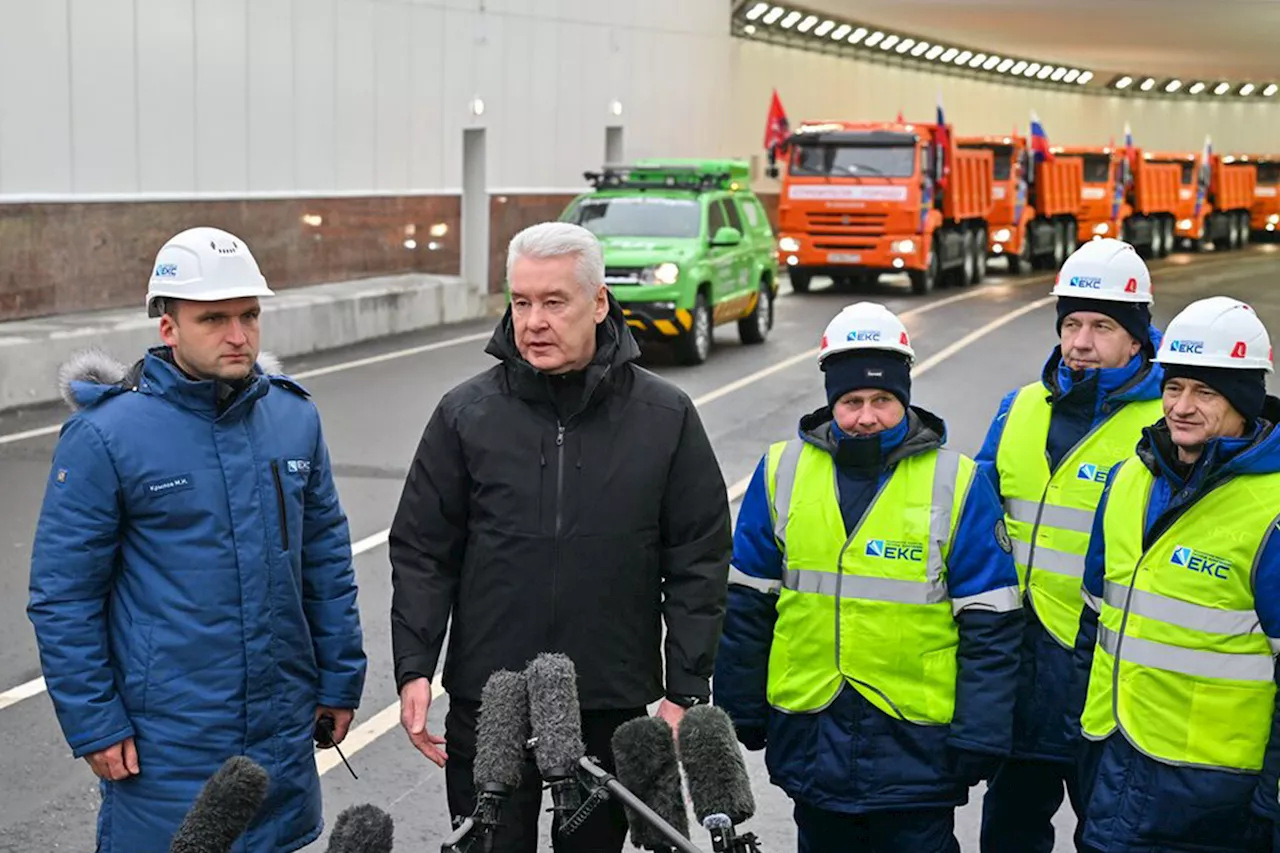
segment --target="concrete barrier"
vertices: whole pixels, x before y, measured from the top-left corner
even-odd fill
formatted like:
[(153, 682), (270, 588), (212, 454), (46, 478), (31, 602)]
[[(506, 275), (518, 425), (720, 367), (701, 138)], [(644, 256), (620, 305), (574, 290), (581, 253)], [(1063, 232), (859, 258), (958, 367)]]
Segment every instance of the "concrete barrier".
[[(287, 289), (263, 301), (262, 347), (283, 358), (332, 349), (383, 337), (492, 315), (501, 310), (487, 293), (457, 277), (410, 274)], [(59, 366), (74, 352), (94, 346), (129, 364), (158, 342), (158, 320), (146, 316), (144, 307), (134, 309), (91, 312), (0, 323), (0, 411), (50, 402), (59, 399), (56, 377)]]

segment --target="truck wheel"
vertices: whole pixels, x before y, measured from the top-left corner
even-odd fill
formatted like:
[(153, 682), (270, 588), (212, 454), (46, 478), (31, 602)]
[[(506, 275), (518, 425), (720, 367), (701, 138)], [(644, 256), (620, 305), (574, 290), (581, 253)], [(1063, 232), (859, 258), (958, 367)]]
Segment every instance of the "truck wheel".
[(705, 362), (709, 356), (712, 343), (712, 318), (705, 293), (699, 292), (696, 298), (692, 313), (692, 323), (690, 331), (677, 341), (677, 355), (680, 362), (687, 365), (696, 365)]
[(1164, 228), (1162, 219), (1156, 219), (1152, 221), (1152, 240), (1150, 253), (1152, 258), (1160, 258), (1164, 257), (1168, 254), (1168, 250)]
[(977, 251), (974, 232), (968, 230), (965, 234), (963, 247), (964, 255), (962, 266), (959, 268), (956, 283), (962, 287), (973, 286), (977, 281)]
[(1078, 225), (1073, 219), (1062, 220), (1061, 225), (1064, 236), (1064, 254), (1068, 257), (1075, 252), (1078, 247)]
[(987, 271), (988, 250), (989, 242), (987, 231), (982, 229), (977, 232), (975, 237), (976, 251), (976, 276), (975, 283), (980, 283), (985, 279)]
[(917, 295), (924, 295), (933, 291), (937, 282), (940, 266), (940, 260), (936, 239), (931, 245), (927, 265), (924, 270), (913, 270), (909, 271), (912, 292)]
[(773, 322), (773, 304), (772, 291), (767, 280), (761, 280), (758, 297), (754, 308), (752, 312), (738, 321), (738, 328), (740, 339), (743, 344), (759, 344), (765, 341)]
[(1054, 223), (1054, 238), (1052, 260), (1052, 270), (1060, 269), (1065, 260), (1067, 254), (1066, 249), (1066, 244), (1065, 229), (1061, 227), (1061, 223)]
[(1251, 241), (1251, 229), (1250, 214), (1247, 212), (1240, 212), (1237, 214), (1240, 225), (1240, 244), (1242, 248), (1248, 245)]
[(1010, 273), (1015, 275), (1025, 273), (1034, 269), (1034, 258), (1031, 243), (1031, 235), (1029, 229), (1024, 229), (1022, 234), (1021, 249), (1018, 255), (1007, 255)]
[(1176, 223), (1174, 219), (1170, 217), (1166, 217), (1163, 221), (1165, 232), (1166, 244), (1170, 253), (1178, 250), (1178, 238), (1176, 234)]
[(793, 270), (788, 273), (789, 278), (793, 291), (797, 293), (806, 293), (809, 291), (811, 282), (811, 274), (807, 272)]

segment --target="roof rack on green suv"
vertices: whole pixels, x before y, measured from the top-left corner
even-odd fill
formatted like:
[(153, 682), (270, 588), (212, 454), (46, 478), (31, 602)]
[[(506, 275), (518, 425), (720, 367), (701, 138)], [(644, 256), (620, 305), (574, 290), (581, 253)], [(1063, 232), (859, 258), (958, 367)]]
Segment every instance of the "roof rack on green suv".
[(607, 284), (623, 307), (628, 323), (643, 347), (654, 342), (674, 343), (679, 360), (693, 365), (705, 361), (711, 350), (714, 326), (736, 322), (741, 340), (749, 344), (763, 343), (772, 327), (778, 272), (774, 234), (762, 203), (751, 190), (749, 164), (736, 159), (643, 159), (630, 164), (611, 164), (583, 174), (593, 189), (574, 198), (560, 217), (593, 231), (603, 244)]

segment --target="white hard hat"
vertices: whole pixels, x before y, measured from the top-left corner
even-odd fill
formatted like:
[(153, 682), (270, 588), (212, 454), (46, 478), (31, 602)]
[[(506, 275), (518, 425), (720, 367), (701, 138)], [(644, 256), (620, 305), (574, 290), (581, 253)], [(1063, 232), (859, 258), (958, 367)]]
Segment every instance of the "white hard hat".
[(1087, 241), (1068, 257), (1061, 267), (1051, 295), (1099, 300), (1149, 304), (1153, 302), (1151, 279), (1148, 268), (1133, 246), (1123, 241), (1111, 238)]
[(1267, 330), (1251, 307), (1241, 301), (1225, 296), (1215, 296), (1192, 302), (1172, 320), (1166, 330), (1156, 359), (1158, 363), (1236, 369), (1261, 369), (1271, 373), (1273, 369), (1271, 344)]
[(274, 296), (245, 242), (226, 231), (210, 227), (195, 227), (179, 233), (166, 242), (157, 255), (149, 281), (147, 299), (148, 316), (161, 316), (156, 300), (163, 297), (205, 302), (250, 297)]
[(870, 350), (893, 351), (905, 355), (910, 365), (914, 360), (914, 354), (906, 328), (896, 315), (879, 303), (861, 302), (847, 306), (829, 322), (822, 337), (818, 361), (821, 366), (828, 357), (844, 352)]

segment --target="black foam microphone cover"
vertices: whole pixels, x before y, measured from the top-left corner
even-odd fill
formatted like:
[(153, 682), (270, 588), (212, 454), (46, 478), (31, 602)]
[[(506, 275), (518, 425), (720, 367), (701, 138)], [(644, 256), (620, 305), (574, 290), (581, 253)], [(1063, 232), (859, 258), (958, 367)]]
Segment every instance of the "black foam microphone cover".
[(731, 719), (721, 708), (713, 705), (698, 705), (686, 711), (679, 727), (678, 748), (695, 817), (701, 823), (710, 815), (725, 814), (735, 825), (753, 817), (755, 805), (747, 770)]
[(534, 749), (536, 763), (543, 778), (550, 779), (575, 774), (579, 760), (585, 755), (575, 666), (566, 655), (555, 653), (544, 653), (537, 656), (528, 666), (526, 673), (532, 734), (537, 739)]
[(482, 790), (488, 787), (509, 792), (519, 786), (526, 757), (526, 747), (531, 728), (528, 693), (524, 674), (503, 670), (492, 673), (482, 691), (477, 730), (473, 775), (476, 788)]
[(265, 768), (246, 756), (231, 756), (203, 786), (171, 841), (169, 853), (228, 853), (256, 816), (267, 796), (270, 780)]
[[(689, 834), (687, 815), (673, 733), (668, 723), (660, 718), (646, 716), (631, 720), (618, 727), (611, 740), (617, 779), (647, 806), (685, 837)], [(671, 842), (629, 807), (626, 811), (633, 844), (637, 847), (652, 849), (667, 849)]]
[(393, 849), (394, 822), (390, 815), (370, 803), (348, 807), (338, 815), (325, 853), (391, 853)]

